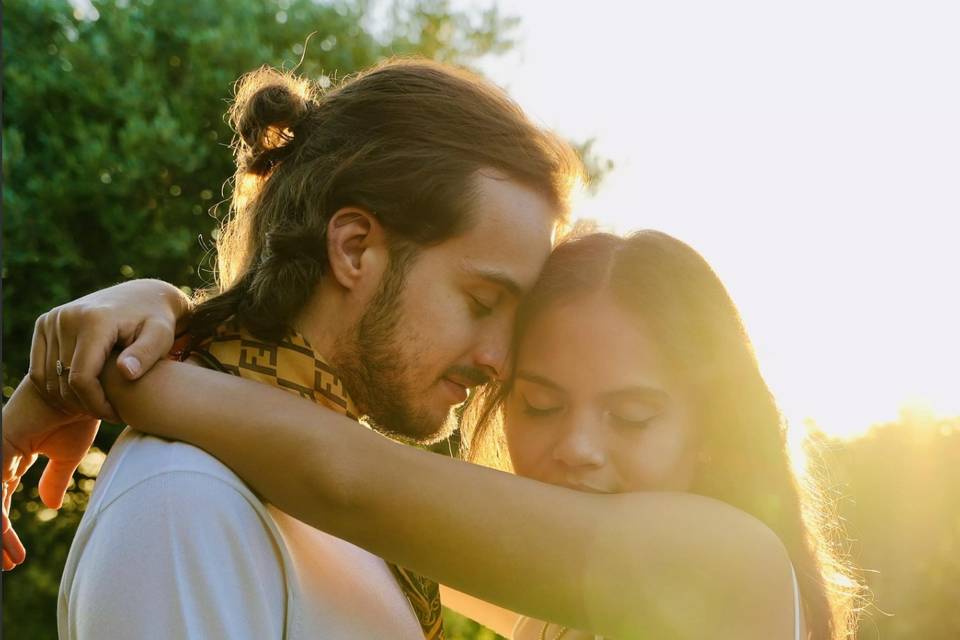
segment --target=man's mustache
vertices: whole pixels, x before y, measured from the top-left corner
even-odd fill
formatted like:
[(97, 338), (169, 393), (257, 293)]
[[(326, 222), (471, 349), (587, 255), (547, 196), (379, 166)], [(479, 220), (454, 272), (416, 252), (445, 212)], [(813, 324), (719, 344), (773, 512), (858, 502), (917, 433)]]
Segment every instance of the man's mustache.
[(477, 386), (485, 384), (491, 381), (491, 377), (479, 368), (462, 365), (458, 365), (449, 368), (444, 375), (456, 381), (461, 381), (469, 383), (468, 386)]

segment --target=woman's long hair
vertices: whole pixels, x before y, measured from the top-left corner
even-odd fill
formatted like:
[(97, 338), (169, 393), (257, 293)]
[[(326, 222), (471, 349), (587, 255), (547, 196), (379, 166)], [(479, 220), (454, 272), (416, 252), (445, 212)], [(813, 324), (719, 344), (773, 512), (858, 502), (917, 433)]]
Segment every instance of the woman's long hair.
[[(669, 367), (694, 390), (697, 421), (701, 428), (702, 452), (692, 492), (727, 502), (759, 519), (778, 535), (785, 546), (797, 573), (810, 639), (831, 640), (853, 637), (862, 588), (841, 555), (838, 519), (811, 476), (799, 479), (791, 467), (784, 420), (761, 374), (751, 344), (737, 310), (721, 281), (702, 257), (688, 245), (664, 233), (643, 230), (626, 237), (596, 233), (563, 242), (553, 251), (536, 286), (519, 309), (513, 351), (524, 340), (533, 320), (559, 303), (606, 291), (620, 307), (648, 326)], [(501, 428), (503, 402), (511, 387), (509, 381), (499, 389), (491, 389), (469, 407), (464, 417), (466, 456), (474, 461), (506, 467)]]

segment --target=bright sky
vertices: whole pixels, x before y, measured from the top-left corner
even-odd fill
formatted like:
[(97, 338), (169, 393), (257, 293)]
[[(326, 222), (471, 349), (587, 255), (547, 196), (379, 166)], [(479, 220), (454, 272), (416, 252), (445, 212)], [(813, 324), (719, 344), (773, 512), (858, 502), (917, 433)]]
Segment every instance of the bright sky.
[[(692, 244), (712, 263), (739, 305), (769, 381), (788, 416), (795, 422), (810, 417), (831, 434), (853, 435), (878, 422), (895, 419), (904, 405), (923, 406), (937, 415), (960, 415), (960, 44), (960, 4), (954, 2), (746, 1), (659, 2), (498, 0), (505, 14), (521, 16), (519, 49), (502, 58), (485, 61), (481, 68), (542, 122), (573, 139), (597, 138), (597, 150), (618, 165), (596, 196), (580, 205), (579, 212), (619, 231), (648, 227), (664, 230)], [(461, 0), (456, 6), (489, 6), (489, 1)]]
[[(677, 0), (667, 2), (495, 0), (505, 15), (520, 16), (519, 47), (508, 55), (483, 61), (480, 67), (539, 120), (575, 141), (596, 137), (596, 151), (617, 163), (596, 197), (583, 201), (577, 212), (620, 232), (646, 227), (664, 230), (692, 244), (712, 263), (739, 306), (767, 377), (788, 417), (796, 424), (809, 418), (831, 434), (856, 435), (876, 423), (896, 419), (904, 408), (934, 415), (960, 415), (960, 140), (960, 4), (952, 0), (806, 0), (802, 2)], [(493, 0), (453, 0), (453, 6), (486, 8)]]

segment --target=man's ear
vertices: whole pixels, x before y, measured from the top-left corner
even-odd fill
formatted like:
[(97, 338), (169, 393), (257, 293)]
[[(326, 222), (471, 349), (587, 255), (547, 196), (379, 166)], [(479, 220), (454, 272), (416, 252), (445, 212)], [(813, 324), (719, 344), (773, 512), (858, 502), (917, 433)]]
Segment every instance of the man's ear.
[(332, 276), (344, 289), (355, 290), (379, 282), (389, 256), (387, 240), (383, 227), (374, 215), (365, 209), (354, 207), (344, 207), (335, 212), (328, 223), (327, 232), (327, 251)]

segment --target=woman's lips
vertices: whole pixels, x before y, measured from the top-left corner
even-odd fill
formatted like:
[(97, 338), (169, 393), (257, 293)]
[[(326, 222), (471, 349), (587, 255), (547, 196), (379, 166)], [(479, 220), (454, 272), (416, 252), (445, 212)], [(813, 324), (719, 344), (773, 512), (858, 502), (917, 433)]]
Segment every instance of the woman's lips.
[(561, 485), (578, 491), (601, 494), (607, 494), (618, 493), (617, 489), (603, 488), (586, 483), (574, 482), (565, 482)]

